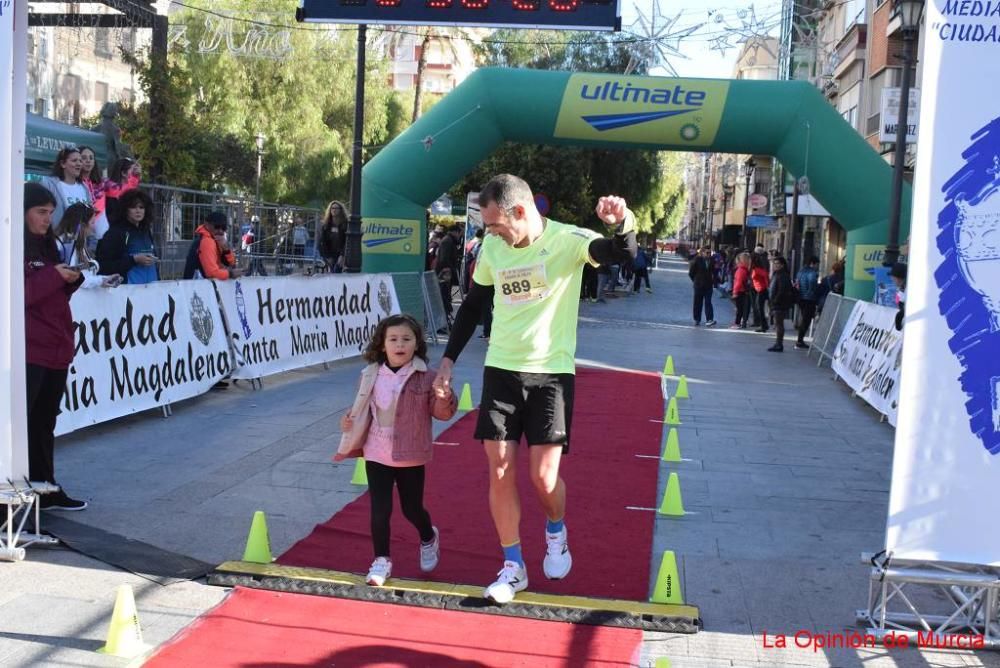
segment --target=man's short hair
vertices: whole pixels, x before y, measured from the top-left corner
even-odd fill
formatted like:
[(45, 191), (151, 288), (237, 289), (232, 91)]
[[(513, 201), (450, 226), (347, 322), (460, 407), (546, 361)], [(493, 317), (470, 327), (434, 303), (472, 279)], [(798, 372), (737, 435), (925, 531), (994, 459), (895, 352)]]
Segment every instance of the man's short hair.
[(487, 207), (491, 202), (495, 202), (498, 208), (505, 212), (509, 212), (517, 205), (527, 206), (534, 201), (532, 191), (526, 182), (519, 177), (509, 174), (501, 174), (492, 178), (481, 190), (479, 194), (479, 203), (482, 208)]
[(220, 211), (211, 211), (206, 218), (206, 221), (208, 225), (217, 229), (224, 229), (228, 228), (228, 219), (224, 212)]

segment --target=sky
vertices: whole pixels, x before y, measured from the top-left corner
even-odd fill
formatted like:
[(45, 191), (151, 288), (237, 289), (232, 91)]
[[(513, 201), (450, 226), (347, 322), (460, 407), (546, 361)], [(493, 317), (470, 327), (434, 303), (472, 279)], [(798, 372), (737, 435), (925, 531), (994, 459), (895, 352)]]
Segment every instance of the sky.
[[(727, 41), (734, 45), (723, 53), (717, 48), (713, 49), (714, 41), (726, 36), (726, 27), (742, 29), (745, 21), (752, 23), (755, 15), (757, 25), (769, 29), (769, 34), (778, 37), (780, 29), (781, 0), (763, 0), (755, 2), (739, 2), (735, 0), (620, 0), (623, 30), (644, 34), (641, 29), (633, 26), (641, 12), (648, 21), (654, 13), (654, 4), (658, 3), (657, 27), (664, 26), (680, 13), (680, 17), (667, 33), (682, 32), (703, 23), (695, 32), (679, 40), (663, 40), (667, 45), (676, 48), (687, 58), (675, 56), (664, 49), (670, 63), (680, 77), (730, 78), (739, 52), (739, 35), (733, 34)], [(652, 69), (651, 74), (670, 76), (666, 68)], [(753, 13), (747, 11), (752, 7)]]

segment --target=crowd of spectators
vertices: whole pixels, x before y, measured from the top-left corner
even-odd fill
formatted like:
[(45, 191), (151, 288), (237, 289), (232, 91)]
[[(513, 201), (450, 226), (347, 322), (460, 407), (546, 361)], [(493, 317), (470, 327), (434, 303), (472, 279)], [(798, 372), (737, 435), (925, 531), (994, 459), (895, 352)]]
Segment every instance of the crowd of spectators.
[(693, 286), (693, 322), (700, 326), (703, 312), (708, 326), (715, 325), (712, 297), (713, 289), (723, 298), (731, 300), (735, 309), (735, 317), (730, 329), (752, 329), (759, 333), (768, 333), (773, 326), (775, 332), (775, 342), (767, 351), (784, 352), (785, 321), (795, 312), (796, 348), (807, 349), (805, 339), (814, 318), (821, 312), (828, 293), (844, 294), (844, 260), (835, 262), (826, 276), (820, 278), (818, 269), (819, 261), (817, 257), (808, 257), (800, 270), (792, 277), (787, 260), (776, 250), (767, 251), (760, 244), (752, 250), (726, 247), (714, 251), (706, 245), (689, 259), (689, 273)]

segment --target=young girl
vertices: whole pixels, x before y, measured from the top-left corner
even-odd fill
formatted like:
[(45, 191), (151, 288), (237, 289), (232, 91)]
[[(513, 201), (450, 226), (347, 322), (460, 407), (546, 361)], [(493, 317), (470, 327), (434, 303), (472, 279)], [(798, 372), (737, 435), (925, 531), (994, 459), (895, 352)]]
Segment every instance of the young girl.
[(349, 413), (342, 418), (341, 425), (344, 434), (334, 460), (339, 461), (352, 456), (364, 455), (371, 502), (371, 528), (375, 558), (366, 579), (369, 585), (380, 586), (390, 577), (392, 565), (389, 548), (393, 485), (397, 487), (403, 514), (418, 530), (420, 537), (420, 569), (428, 573), (436, 567), (439, 557), (439, 534), (423, 504), (425, 466), (432, 458), (432, 417), (442, 420), (450, 419), (456, 413), (456, 400), (452, 390), (433, 390), (435, 372), (427, 367), (427, 348), (422, 326), (411, 316), (403, 314), (390, 316), (380, 321), (363, 356), (370, 364), (362, 371), (360, 389)]
[(79, 202), (68, 207), (55, 231), (56, 240), (58, 244), (62, 261), (69, 266), (78, 268), (84, 279), (80, 287), (84, 288), (105, 287), (115, 287), (121, 283), (121, 277), (116, 274), (105, 276), (98, 275), (99, 266), (89, 249), (89, 239), (95, 232), (97, 213), (90, 205)]

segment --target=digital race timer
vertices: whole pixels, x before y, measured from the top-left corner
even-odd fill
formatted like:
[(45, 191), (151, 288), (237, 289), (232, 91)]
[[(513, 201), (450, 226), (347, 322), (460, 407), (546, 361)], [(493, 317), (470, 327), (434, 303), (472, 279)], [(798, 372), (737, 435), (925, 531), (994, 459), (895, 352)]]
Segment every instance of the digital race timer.
[(448, 25), (494, 27), (512, 27), (578, 30), (619, 30), (620, 26), (618, 0), (302, 0), (302, 6), (297, 10), (296, 17), (298, 21), (333, 23), (407, 25)]

